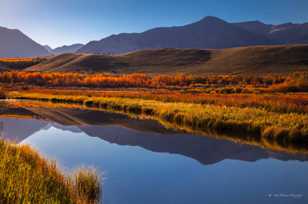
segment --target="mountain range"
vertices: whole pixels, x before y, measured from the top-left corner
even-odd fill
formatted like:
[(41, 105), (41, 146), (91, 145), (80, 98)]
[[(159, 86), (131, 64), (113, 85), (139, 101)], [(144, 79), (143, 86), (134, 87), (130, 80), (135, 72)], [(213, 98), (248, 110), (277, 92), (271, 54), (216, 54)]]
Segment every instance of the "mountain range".
[(24, 57), (54, 55), (66, 53), (73, 53), (112, 54), (116, 54), (142, 50), (147, 49), (176, 48), (214, 49), (238, 47), (242, 46), (263, 45), (296, 44), (303, 44), (308, 43), (308, 23), (298, 24), (288, 23), (277, 25), (268, 24), (258, 21), (252, 21), (236, 23), (230, 23), (216, 17), (208, 16), (194, 23), (182, 26), (166, 27), (154, 28), (141, 33), (123, 33), (109, 36), (98, 41), (91, 41), (85, 45), (77, 44), (52, 49), (49, 47), (40, 45), (28, 37), (19, 30), (0, 27), (0, 57)]
[(78, 50), (79, 53), (114, 54), (123, 53), (140, 50), (147, 49), (174, 48), (188, 48), (207, 49), (211, 48), (215, 49), (220, 48), (226, 48), (255, 45), (267, 45), (290, 44), (297, 44), (308, 43), (308, 23), (300, 24), (287, 23), (278, 25), (266, 24), (259, 21), (253, 21), (237, 23), (230, 23), (215, 17), (208, 16), (197, 22), (182, 26), (156, 28), (140, 33), (123, 33), (116, 35), (112, 35), (108, 37), (104, 38), (99, 41), (92, 41), (87, 44)]

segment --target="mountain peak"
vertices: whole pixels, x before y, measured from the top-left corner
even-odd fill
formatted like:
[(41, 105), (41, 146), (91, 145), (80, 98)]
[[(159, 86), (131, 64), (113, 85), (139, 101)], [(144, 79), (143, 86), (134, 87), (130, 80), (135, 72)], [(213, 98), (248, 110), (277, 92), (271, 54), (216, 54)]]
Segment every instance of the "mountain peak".
[(207, 16), (203, 18), (198, 22), (208, 22), (219, 23), (223, 23), (221, 22), (225, 23), (227, 22), (217, 17), (213, 16)]

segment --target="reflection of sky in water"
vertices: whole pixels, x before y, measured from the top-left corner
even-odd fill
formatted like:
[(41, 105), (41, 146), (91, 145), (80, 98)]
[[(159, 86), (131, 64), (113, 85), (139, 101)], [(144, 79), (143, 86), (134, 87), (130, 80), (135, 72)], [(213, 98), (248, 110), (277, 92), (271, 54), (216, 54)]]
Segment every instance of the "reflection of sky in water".
[[(93, 166), (103, 171), (105, 180), (103, 190), (104, 204), (114, 203), (149, 204), (166, 203), (171, 204), (192, 203), (196, 204), (211, 203), (280, 203), (308, 203), (308, 182), (306, 178), (308, 170), (308, 163), (299, 161), (282, 161), (274, 159), (263, 159), (252, 162), (226, 159), (212, 165), (204, 165), (193, 159), (179, 154), (159, 153), (135, 146), (112, 144), (106, 141), (95, 137), (91, 137), (82, 132), (65, 131), (56, 127), (44, 128), (27, 138), (22, 142), (32, 145), (49, 158), (56, 159), (62, 167), (69, 169), (80, 166)], [(265, 196), (270, 193), (299, 194), (305, 196), (300, 199), (288, 198), (269, 198)]]

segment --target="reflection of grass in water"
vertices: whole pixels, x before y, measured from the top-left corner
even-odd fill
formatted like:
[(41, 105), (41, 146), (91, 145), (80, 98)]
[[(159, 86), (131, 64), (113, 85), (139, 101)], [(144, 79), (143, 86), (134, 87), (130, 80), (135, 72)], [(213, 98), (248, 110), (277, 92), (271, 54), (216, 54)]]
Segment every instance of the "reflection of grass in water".
[(165, 121), (181, 127), (189, 128), (193, 130), (206, 131), (212, 131), (218, 134), (239, 135), (240, 138), (247, 141), (251, 140), (259, 142), (266, 141), (266, 144), (276, 144), (282, 147), (287, 147), (291, 145), (300, 147), (308, 142), (308, 117), (306, 114), (290, 113), (278, 113), (272, 112), (259, 108), (248, 108), (230, 107), (214, 105), (206, 105), (186, 103), (173, 103), (150, 100), (122, 98), (89, 97), (85, 96), (53, 95), (14, 92), (9, 95), (11, 98), (28, 99), (32, 99), (59, 103), (78, 104), (102, 109), (147, 116)]
[(90, 169), (79, 169), (71, 176), (65, 176), (60, 172), (55, 163), (44, 159), (35, 151), (28, 146), (22, 145), (22, 146), (13, 144), (0, 140), (0, 193), (0, 203), (81, 203), (98, 203), (100, 195), (100, 180), (95, 171)]

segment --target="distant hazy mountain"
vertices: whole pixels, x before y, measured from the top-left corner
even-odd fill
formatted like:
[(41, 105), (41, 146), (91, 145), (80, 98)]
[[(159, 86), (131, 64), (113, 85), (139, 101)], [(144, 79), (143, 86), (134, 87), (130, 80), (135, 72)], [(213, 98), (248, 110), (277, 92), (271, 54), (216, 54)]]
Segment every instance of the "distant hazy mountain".
[(15, 29), (9, 29), (2, 27), (0, 27), (0, 57), (24, 57), (41, 56), (45, 56), (49, 54), (47, 50), (42, 46), (31, 39), (24, 34), (20, 31)]
[(255, 33), (261, 34), (265, 36), (271, 40), (274, 44), (299, 44), (308, 43), (308, 23), (300, 24), (287, 23), (278, 25), (265, 24), (261, 22), (255, 21), (251, 21), (253, 22), (248, 22), (238, 23), (234, 24), (248, 31)]
[(50, 46), (46, 45), (44, 46), (46, 50), (52, 54), (57, 55), (68, 53), (74, 53), (78, 50), (83, 46), (85, 45), (81, 44), (73, 44), (71, 45), (66, 45), (52, 49)]
[(250, 32), (259, 34), (260, 35), (265, 35), (265, 36), (271, 31), (272, 25), (264, 24), (263, 22), (257, 21), (249, 21), (247, 22), (233, 23), (233, 25), (235, 25), (241, 28)]
[(112, 53), (123, 53), (145, 49), (160, 48), (197, 48), (201, 49), (212, 48), (226, 48), (253, 45), (270, 45), (296, 43), (308, 43), (308, 24), (293, 24), (271, 25), (256, 21), (236, 23), (229, 23), (218, 18), (214, 17), (206, 17), (203, 19), (194, 23), (182, 26), (160, 28), (156, 28), (140, 33), (124, 33), (116, 35), (112, 35), (99, 41), (92, 41), (87, 44), (77, 51), (81, 53), (103, 53), (107, 54)]
[(64, 45), (64, 46), (53, 49), (52, 52), (54, 54), (58, 54), (56, 55), (60, 54), (69, 53), (74, 53), (78, 50), (83, 46), (85, 45), (81, 44), (73, 44), (71, 45)]
[(44, 48), (50, 53), (54, 52), (53, 51), (53, 50), (50, 46), (46, 45), (44, 45)]

